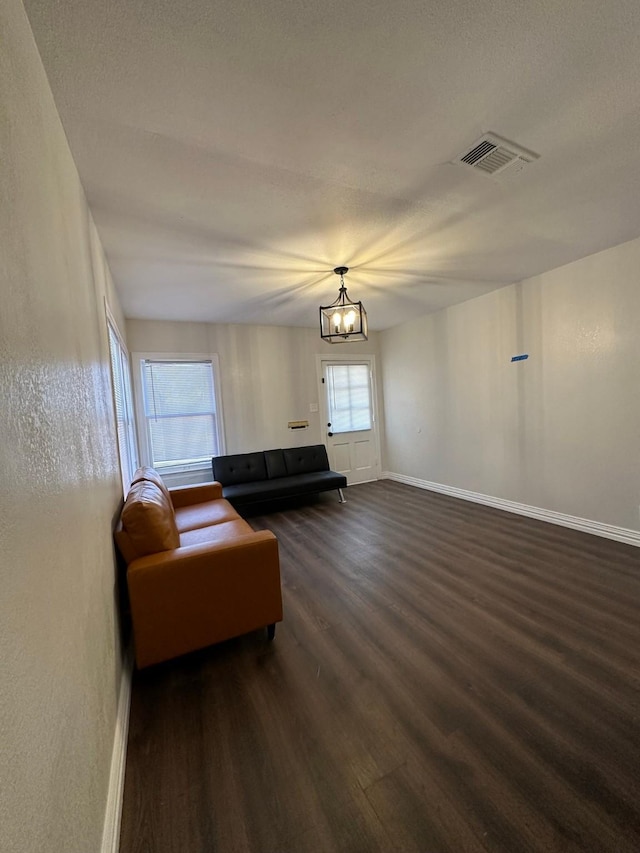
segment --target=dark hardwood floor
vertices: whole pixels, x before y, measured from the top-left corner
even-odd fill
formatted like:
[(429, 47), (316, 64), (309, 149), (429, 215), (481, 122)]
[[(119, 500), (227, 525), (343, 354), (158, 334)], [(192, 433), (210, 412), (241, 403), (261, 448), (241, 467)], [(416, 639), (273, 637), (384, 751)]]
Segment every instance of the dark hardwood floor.
[(640, 851), (640, 551), (632, 547), (387, 481), (349, 488), (345, 506), (328, 494), (312, 504), (249, 519), (255, 528), (272, 528), (280, 544), (285, 616), (271, 645), (261, 631), (134, 675), (120, 853), (326, 853), (519, 851)]

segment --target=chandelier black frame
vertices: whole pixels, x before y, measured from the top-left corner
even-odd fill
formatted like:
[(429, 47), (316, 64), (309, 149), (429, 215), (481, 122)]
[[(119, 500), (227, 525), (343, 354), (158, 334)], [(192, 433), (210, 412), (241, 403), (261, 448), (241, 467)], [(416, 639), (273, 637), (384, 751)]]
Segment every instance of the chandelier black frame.
[(368, 337), (368, 324), (366, 311), (361, 301), (353, 301), (349, 298), (344, 281), (344, 277), (349, 268), (344, 266), (334, 268), (334, 273), (340, 276), (341, 285), (337, 299), (330, 305), (319, 307), (321, 339), (333, 344), (351, 341), (366, 341)]

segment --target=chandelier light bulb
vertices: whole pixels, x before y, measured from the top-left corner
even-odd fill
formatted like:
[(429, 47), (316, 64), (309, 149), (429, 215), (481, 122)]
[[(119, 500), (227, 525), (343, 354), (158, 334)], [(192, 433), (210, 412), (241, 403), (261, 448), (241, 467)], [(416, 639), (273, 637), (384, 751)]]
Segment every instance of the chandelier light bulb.
[(353, 332), (354, 328), (355, 318), (355, 311), (351, 310), (345, 315), (344, 321), (345, 331), (349, 332)]

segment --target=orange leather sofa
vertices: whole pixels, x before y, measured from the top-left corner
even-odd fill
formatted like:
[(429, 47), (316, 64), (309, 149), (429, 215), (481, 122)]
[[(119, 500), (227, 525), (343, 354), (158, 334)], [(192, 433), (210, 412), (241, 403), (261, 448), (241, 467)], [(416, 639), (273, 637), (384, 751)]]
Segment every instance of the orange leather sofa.
[(283, 620), (277, 539), (270, 531), (255, 532), (223, 497), (219, 482), (168, 490), (154, 468), (142, 468), (137, 471), (125, 502), (115, 534), (116, 543), (127, 565), (127, 579), (132, 617), (136, 662), (140, 668), (267, 626), (269, 639), (273, 638), (276, 622)]

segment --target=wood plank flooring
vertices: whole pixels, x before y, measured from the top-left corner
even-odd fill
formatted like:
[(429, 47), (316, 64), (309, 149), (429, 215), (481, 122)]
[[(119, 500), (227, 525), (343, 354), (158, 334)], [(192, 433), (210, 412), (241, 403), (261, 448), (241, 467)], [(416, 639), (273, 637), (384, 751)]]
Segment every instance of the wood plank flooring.
[(134, 675), (120, 853), (373, 853), (384, 850), (429, 853), (476, 851), (587, 851), (640, 852), (640, 553), (639, 549), (388, 481), (348, 488), (345, 506), (328, 494), (312, 504), (249, 519), (254, 527), (273, 529), (280, 544), (285, 616), (271, 645), (261, 631)]

